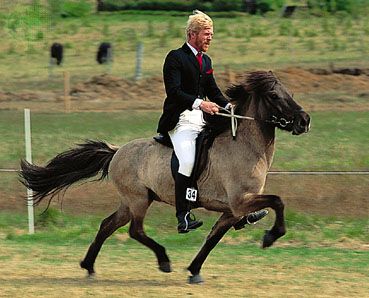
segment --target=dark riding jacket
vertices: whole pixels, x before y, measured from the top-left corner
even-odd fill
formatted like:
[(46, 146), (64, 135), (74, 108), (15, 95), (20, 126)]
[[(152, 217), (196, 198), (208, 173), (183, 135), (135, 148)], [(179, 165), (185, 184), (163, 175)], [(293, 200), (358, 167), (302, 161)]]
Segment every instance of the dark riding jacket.
[(165, 88), (167, 96), (164, 102), (163, 113), (159, 121), (157, 132), (164, 134), (174, 129), (179, 120), (180, 114), (187, 109), (192, 111), (192, 106), (197, 98), (205, 99), (206, 98), (224, 108), (229, 103), (216, 84), (213, 74), (211, 59), (207, 55), (203, 54), (203, 66), (200, 72), (198, 61), (193, 53), (186, 43), (181, 48), (170, 51), (165, 60), (163, 72)]

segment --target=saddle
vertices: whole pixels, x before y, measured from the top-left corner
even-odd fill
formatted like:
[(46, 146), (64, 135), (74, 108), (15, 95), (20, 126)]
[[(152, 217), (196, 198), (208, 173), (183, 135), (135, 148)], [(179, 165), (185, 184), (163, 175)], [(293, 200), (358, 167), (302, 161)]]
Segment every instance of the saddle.
[[(197, 188), (197, 181), (200, 176), (204, 170), (206, 166), (208, 159), (208, 151), (211, 147), (213, 143), (216, 135), (210, 128), (206, 128), (200, 132), (200, 133), (196, 139), (196, 146), (195, 161), (193, 170), (191, 176), (191, 187)], [(168, 147), (173, 148), (173, 146), (169, 135), (165, 134), (160, 134), (153, 137), (155, 141), (163, 145)], [(178, 172), (179, 166), (179, 161), (173, 149), (171, 160), (171, 170), (173, 178), (175, 178)]]

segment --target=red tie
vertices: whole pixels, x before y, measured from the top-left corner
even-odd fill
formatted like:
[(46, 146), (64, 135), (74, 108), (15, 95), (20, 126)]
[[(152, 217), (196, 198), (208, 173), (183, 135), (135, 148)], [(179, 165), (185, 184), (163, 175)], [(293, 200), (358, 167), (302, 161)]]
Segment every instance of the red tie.
[(202, 71), (202, 53), (200, 52), (198, 52), (196, 56), (197, 59), (199, 64), (200, 72)]

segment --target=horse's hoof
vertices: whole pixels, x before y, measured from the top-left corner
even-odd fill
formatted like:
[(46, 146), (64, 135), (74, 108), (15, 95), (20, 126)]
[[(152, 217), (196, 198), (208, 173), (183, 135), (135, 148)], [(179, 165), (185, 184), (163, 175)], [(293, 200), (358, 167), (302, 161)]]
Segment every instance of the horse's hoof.
[(189, 284), (199, 284), (204, 282), (204, 281), (200, 274), (196, 274), (196, 275), (189, 276), (188, 281)]
[(282, 229), (270, 230), (266, 230), (263, 239), (262, 248), (266, 248), (272, 246), (275, 241), (281, 237), (286, 234), (285, 228), (280, 228)]
[(161, 270), (163, 272), (168, 273), (172, 272), (171, 267), (171, 266), (170, 262), (163, 262), (159, 264), (159, 270)]
[(264, 249), (265, 248), (272, 246), (274, 242), (277, 238), (277, 237), (273, 235), (270, 231), (266, 230), (263, 238), (262, 248)]
[(80, 266), (83, 270), (84, 269), (88, 271), (88, 277), (92, 277), (92, 279), (95, 275), (95, 272), (93, 268), (94, 267), (89, 266), (83, 261), (80, 262)]
[(94, 274), (96, 273), (87, 273), (86, 277), (87, 279), (92, 281), (95, 280), (96, 275)]

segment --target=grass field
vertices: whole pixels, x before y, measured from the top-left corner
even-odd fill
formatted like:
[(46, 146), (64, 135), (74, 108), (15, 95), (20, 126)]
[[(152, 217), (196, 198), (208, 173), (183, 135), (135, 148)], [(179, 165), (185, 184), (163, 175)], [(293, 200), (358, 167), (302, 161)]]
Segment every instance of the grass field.
[[(127, 237), (127, 227), (122, 228), (107, 241), (96, 262), (97, 278), (93, 280), (85, 279), (85, 273), (78, 266), (97, 230), (100, 219), (92, 216), (80, 217), (72, 217), (53, 210), (42, 218), (37, 218), (36, 235), (26, 235), (26, 216), (0, 213), (0, 258), (2, 265), (0, 269), (2, 297), (59, 297), (65, 295), (76, 297), (98, 296), (161, 297), (181, 297), (185, 296), (204, 297), (247, 297), (365, 297), (369, 292), (369, 277), (367, 269), (369, 253), (366, 240), (368, 236), (368, 220), (349, 220), (325, 219), (308, 216), (303, 217), (295, 213), (287, 213), (287, 226), (290, 233), (280, 239), (272, 249), (263, 250), (258, 247), (263, 230), (271, 225), (271, 216), (257, 225), (238, 231), (230, 231), (210, 255), (203, 268), (204, 285), (193, 287), (186, 285), (186, 268), (202, 243), (203, 239), (216, 217), (211, 214), (202, 214), (206, 226), (188, 235), (179, 235), (175, 233), (175, 224), (172, 210), (155, 207), (150, 210), (145, 226), (147, 233), (165, 246), (172, 261), (174, 272), (169, 274), (158, 272), (153, 253)], [(163, 229), (163, 218), (167, 218), (165, 222)]]
[[(368, 170), (369, 158), (368, 154), (367, 129), (369, 122), (368, 112), (313, 112), (312, 117), (312, 130), (307, 134), (296, 137), (278, 130), (277, 141), (277, 147), (273, 169), (284, 170)], [(59, 153), (87, 139), (102, 139), (114, 144), (123, 144), (130, 140), (141, 137), (150, 137), (155, 135), (156, 125), (160, 112), (124, 111), (113, 113), (73, 113), (69, 114), (47, 113), (32, 113), (32, 133), (33, 159), (37, 164), (44, 163)], [(15, 111), (0, 111), (0, 132), (2, 136), (0, 150), (0, 161), (1, 167), (17, 168), (20, 158), (24, 157), (23, 113)]]

